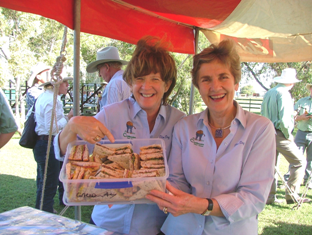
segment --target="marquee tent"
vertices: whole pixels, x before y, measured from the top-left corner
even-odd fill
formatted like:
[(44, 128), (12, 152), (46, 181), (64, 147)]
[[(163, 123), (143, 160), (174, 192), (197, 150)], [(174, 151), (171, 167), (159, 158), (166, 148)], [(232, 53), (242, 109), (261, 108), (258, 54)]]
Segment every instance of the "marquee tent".
[[(81, 11), (80, 26), (81, 32), (99, 35), (135, 44), (142, 36), (147, 35), (165, 36), (173, 45), (173, 51), (183, 53), (191, 54), (195, 53), (194, 28), (201, 30), (211, 43), (216, 43), (225, 38), (231, 38), (235, 40), (238, 46), (242, 61), (265, 62), (294, 62), (312, 60), (312, 0), (306, 0), (185, 0), (81, 0)], [(74, 20), (76, 0), (0, 0), (0, 6), (11, 9), (38, 14), (48, 18), (54, 19), (74, 30)]]

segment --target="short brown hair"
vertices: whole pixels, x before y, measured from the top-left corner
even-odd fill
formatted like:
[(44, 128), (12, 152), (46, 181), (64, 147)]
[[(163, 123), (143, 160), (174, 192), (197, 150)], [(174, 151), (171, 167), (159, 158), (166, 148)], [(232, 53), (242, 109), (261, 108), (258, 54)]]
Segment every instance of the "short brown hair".
[(239, 83), (241, 79), (241, 71), (240, 58), (236, 50), (233, 40), (225, 40), (216, 45), (212, 44), (201, 52), (193, 57), (193, 68), (191, 72), (192, 74), (192, 82), (194, 86), (198, 88), (198, 72), (202, 64), (211, 62), (217, 60), (226, 65), (229, 66), (231, 72), (234, 77), (235, 84)]
[(126, 84), (132, 85), (133, 80), (141, 76), (145, 76), (151, 73), (160, 73), (162, 79), (166, 84), (171, 81), (171, 84), (168, 90), (163, 97), (163, 104), (167, 105), (167, 100), (173, 89), (176, 83), (177, 75), (177, 70), (175, 62), (173, 58), (167, 49), (170, 46), (159, 39), (160, 38), (150, 36), (146, 36), (141, 39), (138, 42), (135, 50), (130, 61), (127, 66), (123, 74), (123, 79), (128, 83)]

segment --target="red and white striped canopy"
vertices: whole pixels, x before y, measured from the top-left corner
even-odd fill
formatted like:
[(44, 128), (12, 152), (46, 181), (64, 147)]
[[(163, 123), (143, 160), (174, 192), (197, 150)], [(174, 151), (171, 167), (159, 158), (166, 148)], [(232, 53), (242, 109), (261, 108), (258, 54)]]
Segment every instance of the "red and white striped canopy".
[[(243, 61), (266, 62), (292, 62), (312, 60), (312, 0), (306, 0), (122, 0), (81, 0), (81, 32), (104, 36), (134, 44), (144, 35), (153, 35), (167, 38), (173, 45), (173, 51), (183, 53), (194, 54), (194, 28), (199, 28), (211, 43), (216, 43), (226, 38), (233, 38), (239, 47), (239, 52)], [(74, 0), (0, 0), (0, 6), (15, 10), (38, 14), (48, 18), (54, 19), (70, 28), (74, 28)]]

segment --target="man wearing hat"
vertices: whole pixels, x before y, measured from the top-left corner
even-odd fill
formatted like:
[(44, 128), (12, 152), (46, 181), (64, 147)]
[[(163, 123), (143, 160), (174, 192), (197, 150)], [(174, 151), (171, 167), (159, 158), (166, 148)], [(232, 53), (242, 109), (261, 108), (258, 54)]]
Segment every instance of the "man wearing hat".
[[(304, 174), (305, 164), (304, 156), (303, 155), (293, 140), (292, 131), (294, 128), (294, 114), (293, 101), (289, 91), (295, 83), (300, 82), (296, 77), (296, 70), (292, 68), (287, 68), (282, 71), (281, 76), (274, 78), (274, 81), (279, 84), (267, 92), (264, 97), (261, 107), (261, 115), (270, 119), (274, 124), (276, 131), (276, 167), (278, 164), (278, 156), (280, 152), (290, 164), (290, 175), (287, 184), (294, 193), (292, 195), (298, 200), (300, 199), (298, 194), (300, 189), (300, 184)], [(280, 203), (283, 201), (276, 199), (277, 179), (277, 175), (276, 175), (271, 188), (269, 196), (267, 200), (267, 204)], [(294, 203), (291, 196), (291, 192), (286, 189), (285, 195), (287, 204), (291, 204)], [(308, 202), (309, 200), (305, 198), (302, 202)]]
[(104, 81), (108, 83), (105, 88), (100, 103), (100, 110), (106, 105), (121, 101), (129, 97), (130, 97), (131, 93), (130, 88), (127, 84), (123, 79), (123, 70), (121, 70), (121, 66), (129, 63), (120, 59), (117, 47), (110, 46), (102, 49), (97, 52), (97, 60), (90, 63), (87, 67), (87, 72), (91, 73), (99, 71), (99, 76), (103, 78)]
[(46, 72), (51, 68), (40, 61), (39, 63), (35, 65), (32, 69), (31, 75), (27, 82), (29, 86), (30, 84), (31, 86), (32, 87), (28, 89), (26, 95), (26, 106), (28, 110), (33, 106), (34, 102), (43, 91), (43, 90), (39, 85), (48, 81), (48, 75)]
[[(297, 115), (294, 120), (297, 122), (297, 126), (298, 130), (295, 137), (295, 142), (303, 154), (306, 150), (307, 165), (306, 166), (304, 178), (304, 184), (306, 184), (312, 170), (312, 84), (307, 84), (306, 87), (310, 93), (310, 95), (301, 99), (297, 101), (294, 107), (295, 111), (297, 111)], [(312, 189), (312, 182), (309, 182), (308, 187)]]

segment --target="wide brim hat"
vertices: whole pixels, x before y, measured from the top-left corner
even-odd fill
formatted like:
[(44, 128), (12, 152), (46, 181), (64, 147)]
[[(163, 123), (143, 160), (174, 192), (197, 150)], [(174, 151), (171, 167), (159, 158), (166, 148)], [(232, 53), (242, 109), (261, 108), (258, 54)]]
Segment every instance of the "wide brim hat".
[[(48, 85), (52, 85), (55, 83), (51, 81), (48, 82), (46, 82), (40, 85), (39, 86), (39, 87), (43, 87)], [(62, 79), (63, 82), (73, 80), (73, 78), (71, 77), (66, 77)]]
[(312, 84), (306, 84), (306, 87), (309, 91), (312, 86)]
[(97, 67), (99, 64), (111, 62), (119, 62), (123, 65), (127, 65), (128, 63), (128, 61), (121, 60), (119, 56), (119, 53), (117, 48), (112, 46), (110, 46), (99, 50), (97, 53), (97, 59), (89, 64), (88, 64), (86, 69), (88, 73), (98, 72), (96, 71), (98, 71)]
[(276, 77), (274, 78), (274, 82), (285, 84), (290, 84), (299, 82), (301, 81), (296, 78), (296, 70), (292, 68), (287, 68), (283, 70), (281, 76)]
[(48, 66), (41, 62), (40, 62), (34, 66), (31, 70), (31, 75), (27, 82), (30, 86), (32, 85), (35, 78), (38, 74), (46, 70), (50, 70), (52, 68)]

